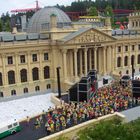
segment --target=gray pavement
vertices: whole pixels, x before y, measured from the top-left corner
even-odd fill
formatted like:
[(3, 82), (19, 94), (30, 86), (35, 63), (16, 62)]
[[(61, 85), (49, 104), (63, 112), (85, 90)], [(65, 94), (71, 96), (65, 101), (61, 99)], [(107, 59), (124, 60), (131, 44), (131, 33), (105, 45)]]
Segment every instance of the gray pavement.
[(126, 119), (127, 123), (128, 122), (138, 119), (140, 116), (140, 106), (136, 107), (133, 107), (135, 108), (130, 109), (120, 112), (121, 114), (125, 115)]

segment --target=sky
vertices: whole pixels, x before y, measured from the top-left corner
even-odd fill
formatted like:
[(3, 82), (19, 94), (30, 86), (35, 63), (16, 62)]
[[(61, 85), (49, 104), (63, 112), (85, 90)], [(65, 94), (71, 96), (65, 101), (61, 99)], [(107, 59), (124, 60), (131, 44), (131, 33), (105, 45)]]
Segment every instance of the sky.
[[(1, 17), (2, 13), (6, 13), (8, 10), (9, 14), (11, 10), (20, 9), (32, 8), (35, 7), (35, 2), (36, 0), (0, 0), (0, 15)], [(57, 4), (62, 5), (70, 5), (72, 1), (73, 2), (76, 0), (38, 0), (39, 1), (39, 5), (40, 7), (49, 6), (53, 6)]]

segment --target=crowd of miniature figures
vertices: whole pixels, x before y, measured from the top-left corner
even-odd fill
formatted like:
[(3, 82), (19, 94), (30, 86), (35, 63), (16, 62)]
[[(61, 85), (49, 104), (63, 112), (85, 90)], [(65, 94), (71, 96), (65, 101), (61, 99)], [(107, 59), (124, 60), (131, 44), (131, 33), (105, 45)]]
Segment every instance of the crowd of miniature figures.
[[(47, 135), (49, 135), (55, 132), (57, 132), (65, 129), (83, 122), (105, 115), (113, 113), (117, 111), (121, 111), (140, 105), (140, 98), (136, 98), (138, 99), (132, 97), (132, 93), (128, 86), (125, 88), (123, 87), (117, 83), (113, 83), (112, 85), (106, 86), (103, 87), (98, 89), (96, 93), (94, 95), (92, 99), (91, 98), (89, 102), (82, 102), (76, 103), (72, 102), (68, 103), (70, 104), (64, 103), (59, 107), (52, 108), (50, 107), (47, 112), (44, 112), (44, 114), (38, 117), (36, 119), (36, 125), (35, 123), (36, 128), (40, 127), (41, 123), (45, 124), (44, 129), (46, 129)], [(42, 117), (43, 115), (44, 119), (42, 119)], [(45, 121), (44, 123), (42, 122)]]

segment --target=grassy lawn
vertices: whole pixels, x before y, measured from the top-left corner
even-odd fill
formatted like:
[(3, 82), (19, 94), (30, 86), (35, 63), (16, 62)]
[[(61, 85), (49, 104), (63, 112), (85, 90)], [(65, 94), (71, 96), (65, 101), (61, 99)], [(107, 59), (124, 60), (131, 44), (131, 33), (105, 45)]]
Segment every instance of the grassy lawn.
[[(99, 123), (95, 125), (81, 131), (77, 134), (77, 137), (79, 137), (75, 140), (140, 140), (140, 119), (138, 119), (132, 122), (123, 124), (121, 122), (119, 119), (114, 119), (112, 120), (106, 121), (102, 121)], [(61, 137), (57, 140), (67, 140), (69, 139), (65, 137)]]

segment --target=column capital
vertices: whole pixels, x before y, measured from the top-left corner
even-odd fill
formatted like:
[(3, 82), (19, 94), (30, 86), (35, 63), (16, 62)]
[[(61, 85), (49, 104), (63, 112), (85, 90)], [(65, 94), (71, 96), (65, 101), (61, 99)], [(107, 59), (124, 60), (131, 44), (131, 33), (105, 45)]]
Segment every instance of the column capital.
[(74, 52), (77, 53), (78, 49), (76, 48), (75, 47)]
[(107, 49), (106, 46), (103, 46), (103, 50), (106, 50)]
[(26, 53), (29, 55), (32, 53), (29, 51)]
[(87, 52), (88, 50), (88, 48), (84, 48), (84, 52)]
[(113, 45), (111, 45), (111, 47), (113, 50), (115, 46)]
[(97, 51), (98, 47), (94, 47), (94, 51)]
[(63, 49), (61, 50), (63, 54), (64, 52), (66, 54), (67, 53), (67, 49)]
[(7, 56), (5, 54), (1, 54), (2, 58), (5, 58)]
[(14, 53), (16, 56), (20, 54), (16, 52)]

